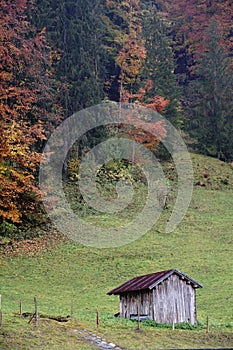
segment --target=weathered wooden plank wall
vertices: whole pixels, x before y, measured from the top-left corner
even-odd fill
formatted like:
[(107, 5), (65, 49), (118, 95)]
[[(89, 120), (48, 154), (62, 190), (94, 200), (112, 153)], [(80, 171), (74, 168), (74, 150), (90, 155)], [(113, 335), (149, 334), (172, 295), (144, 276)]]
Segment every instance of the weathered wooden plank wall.
[(150, 319), (163, 323), (170, 323), (189, 322), (195, 324), (196, 322), (196, 301), (195, 290), (191, 284), (183, 278), (183, 280), (177, 275), (173, 274), (167, 279), (155, 287), (154, 289), (145, 291), (131, 292), (120, 295), (120, 316), (126, 318), (130, 318), (131, 315), (137, 315), (139, 310), (140, 315), (148, 315)]
[(185, 280), (180, 279), (178, 275), (171, 275), (168, 279), (164, 281), (153, 289), (153, 313), (154, 311), (153, 319), (159, 322), (175, 323), (184, 322), (196, 323), (195, 289)]
[(138, 313), (138, 307), (140, 315), (150, 315), (152, 320), (153, 306), (153, 296), (151, 291), (140, 291), (138, 292), (132, 292), (120, 295), (120, 316), (126, 318), (130, 318), (131, 315), (137, 315)]

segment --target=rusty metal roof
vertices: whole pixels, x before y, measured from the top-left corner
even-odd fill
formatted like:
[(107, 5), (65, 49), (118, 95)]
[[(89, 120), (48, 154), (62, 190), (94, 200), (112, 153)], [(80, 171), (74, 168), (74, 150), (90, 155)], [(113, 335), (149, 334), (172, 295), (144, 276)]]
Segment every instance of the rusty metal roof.
[(174, 273), (179, 275), (183, 279), (188, 281), (192, 284), (194, 288), (202, 288), (203, 286), (182, 272), (176, 269), (170, 269), (172, 270), (167, 270), (154, 273), (136, 277), (126, 282), (114, 289), (107, 293), (109, 295), (115, 294), (120, 294), (132, 291), (136, 291), (148, 289), (152, 289), (157, 285), (166, 279)]

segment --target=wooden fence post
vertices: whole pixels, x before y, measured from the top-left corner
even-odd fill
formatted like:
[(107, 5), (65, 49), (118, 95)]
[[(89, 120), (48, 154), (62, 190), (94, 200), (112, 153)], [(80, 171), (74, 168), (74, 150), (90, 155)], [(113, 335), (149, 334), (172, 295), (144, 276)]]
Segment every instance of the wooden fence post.
[(0, 293), (0, 329), (2, 326), (2, 296)]
[(37, 301), (36, 297), (34, 297), (35, 311), (35, 324), (37, 327), (38, 323), (38, 314)]
[(137, 328), (139, 332), (140, 328), (140, 309), (139, 302), (137, 306), (138, 320), (138, 328)]
[(99, 313), (97, 308), (96, 313), (96, 327), (98, 330), (99, 326)]
[(72, 298), (71, 303), (71, 312), (70, 316), (73, 317), (74, 309), (74, 302)]
[(20, 299), (20, 315), (21, 317), (23, 312), (22, 303), (22, 299)]
[(209, 331), (209, 318), (207, 315), (206, 324), (206, 332), (208, 335)]

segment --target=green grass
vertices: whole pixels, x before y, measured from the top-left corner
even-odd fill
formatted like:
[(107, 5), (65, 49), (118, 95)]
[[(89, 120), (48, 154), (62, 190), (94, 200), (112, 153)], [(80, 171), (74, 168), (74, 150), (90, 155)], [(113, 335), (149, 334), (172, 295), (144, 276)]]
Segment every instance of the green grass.
[[(19, 349), (42, 349), (49, 350), (68, 349), (73, 350), (77, 349), (90, 350), (96, 349), (93, 345), (89, 344), (80, 336), (76, 334), (75, 335), (68, 331), (71, 324), (68, 327), (54, 321), (41, 319), (38, 326), (31, 324), (28, 325), (27, 321), (16, 316), (13, 316), (9, 319), (5, 320), (5, 324), (0, 333), (0, 349), (6, 350)], [(77, 322), (73, 322), (72, 325), (74, 329), (82, 327)]]
[[(69, 321), (66, 325), (61, 325), (54, 321), (40, 321), (38, 329), (28, 325), (27, 321), (16, 316), (19, 309), (19, 300), (22, 299), (24, 311), (33, 312), (33, 297), (37, 295), (39, 312), (54, 315), (69, 315), (73, 300), (74, 315), (79, 321), (78, 327), (95, 330), (96, 308), (100, 314), (100, 325), (98, 333), (108, 340), (128, 349), (137, 349), (215, 347), (233, 347), (233, 325), (232, 302), (233, 291), (232, 246), (233, 241), (232, 232), (233, 185), (231, 186), (232, 169), (226, 165), (222, 166), (218, 161), (199, 156), (194, 156), (194, 165), (196, 170), (195, 181), (201, 178), (203, 169), (208, 167), (213, 184), (208, 183), (205, 187), (195, 185), (192, 201), (184, 219), (177, 229), (169, 235), (164, 232), (165, 223), (172, 208), (168, 204), (168, 210), (163, 213), (155, 228), (136, 241), (122, 247), (107, 249), (98, 249), (75, 244), (71, 242), (61, 244), (54, 248), (34, 256), (27, 255), (0, 257), (0, 293), (2, 297), (3, 326), (0, 330), (0, 349), (65, 349), (72, 349), (79, 344), (79, 349), (89, 349), (91, 345), (84, 345), (83, 340), (70, 337), (64, 329), (75, 327), (75, 321)], [(197, 318), (203, 326), (208, 315), (210, 324), (210, 333), (206, 335), (204, 327), (192, 330), (178, 329), (174, 330), (142, 324), (141, 331), (137, 333), (135, 322), (114, 318), (113, 314), (119, 311), (119, 297), (105, 295), (108, 291), (134, 276), (171, 268), (177, 268), (203, 284), (204, 288), (197, 291)], [(228, 176), (228, 185), (223, 184), (222, 179)], [(105, 215), (101, 220), (107, 225)], [(91, 216), (88, 220), (94, 220), (96, 216)]]

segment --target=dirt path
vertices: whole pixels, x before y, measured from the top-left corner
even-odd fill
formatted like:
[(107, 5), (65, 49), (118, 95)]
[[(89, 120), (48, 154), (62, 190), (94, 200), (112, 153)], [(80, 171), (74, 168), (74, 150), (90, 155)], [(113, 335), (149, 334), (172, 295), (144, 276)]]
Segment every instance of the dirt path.
[(80, 337), (81, 335), (86, 341), (87, 342), (94, 345), (100, 349), (103, 350), (108, 350), (106, 349), (113, 350), (122, 350), (124, 349), (120, 347), (115, 344), (110, 342), (108, 343), (105, 339), (98, 336), (94, 333), (90, 331), (84, 330), (86, 329), (82, 330), (75, 329), (73, 330), (68, 331), (74, 335), (76, 334)]

